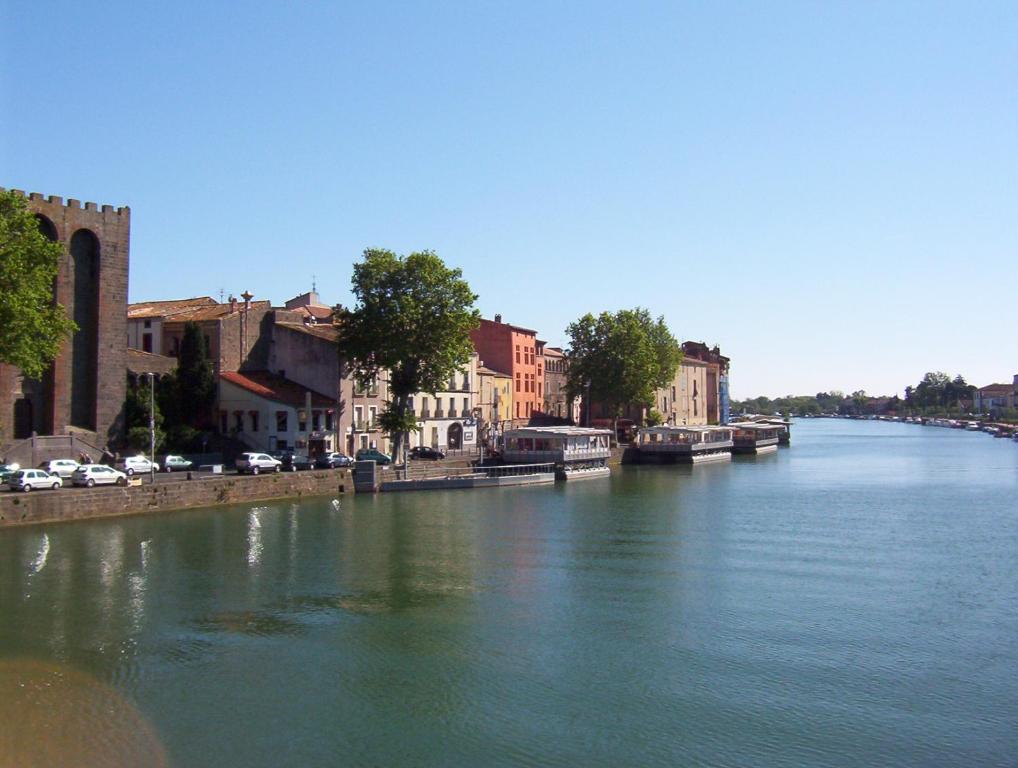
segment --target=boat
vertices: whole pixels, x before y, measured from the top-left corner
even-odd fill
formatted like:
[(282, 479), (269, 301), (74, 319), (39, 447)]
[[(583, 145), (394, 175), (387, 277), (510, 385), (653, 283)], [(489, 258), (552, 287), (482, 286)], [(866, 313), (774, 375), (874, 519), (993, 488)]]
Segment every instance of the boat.
[(783, 427), (776, 425), (749, 423), (732, 424), (733, 431), (733, 454), (761, 454), (776, 451), (779, 443)]
[(611, 472), (607, 462), (611, 455), (610, 439), (612, 430), (569, 426), (550, 426), (546, 427), (527, 427), (506, 431), (503, 437), (503, 460), (509, 464), (526, 464), (549, 463), (554, 465), (556, 478), (560, 480), (584, 479), (609, 476)]
[(733, 446), (733, 428), (714, 426), (675, 426), (666, 425), (641, 428), (638, 433), (636, 445), (640, 463), (700, 463), (730, 460)]

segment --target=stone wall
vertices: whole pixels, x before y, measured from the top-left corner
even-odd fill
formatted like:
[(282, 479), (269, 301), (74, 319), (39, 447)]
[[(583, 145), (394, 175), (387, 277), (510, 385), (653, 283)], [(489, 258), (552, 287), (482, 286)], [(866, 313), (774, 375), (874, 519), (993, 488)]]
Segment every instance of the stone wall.
[(349, 470), (314, 470), (294, 473), (278, 473), (253, 476), (204, 476), (200, 479), (162, 482), (133, 487), (81, 488), (67, 487), (55, 491), (43, 490), (28, 493), (0, 492), (0, 530), (4, 526), (97, 518), (265, 500), (335, 495), (354, 491)]

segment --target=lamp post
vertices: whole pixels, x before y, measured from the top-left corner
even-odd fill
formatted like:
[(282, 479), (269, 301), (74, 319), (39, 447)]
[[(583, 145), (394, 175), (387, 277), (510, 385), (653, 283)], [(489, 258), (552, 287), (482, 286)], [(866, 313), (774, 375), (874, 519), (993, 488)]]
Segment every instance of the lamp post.
[(149, 377), (150, 383), (150, 403), (149, 418), (150, 440), (150, 480), (153, 484), (155, 480), (155, 461), (154, 463), (155, 433), (154, 402), (154, 382), (155, 374), (152, 372), (147, 372), (143, 374)]

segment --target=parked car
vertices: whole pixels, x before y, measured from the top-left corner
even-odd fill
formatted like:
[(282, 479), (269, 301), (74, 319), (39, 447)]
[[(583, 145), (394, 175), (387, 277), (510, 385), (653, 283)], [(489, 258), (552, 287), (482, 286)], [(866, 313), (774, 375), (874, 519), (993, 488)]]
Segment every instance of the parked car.
[(299, 454), (289, 453), (283, 453), (281, 460), (283, 469), (287, 471), (308, 470), (312, 468), (313, 462), (308, 456)]
[(137, 473), (150, 473), (153, 469), (158, 472), (160, 468), (158, 462), (153, 463), (145, 456), (140, 454), (135, 456), (126, 457), (118, 464), (118, 468), (123, 468), (123, 472), (129, 477)]
[(106, 465), (96, 464), (82, 464), (76, 469), (71, 478), (73, 485), (90, 487), (105, 484), (127, 485), (127, 474)]
[(381, 452), (374, 448), (365, 448), (357, 451), (356, 456), (357, 460), (372, 460), (381, 465), (389, 465), (392, 461), (391, 457), (386, 454)]
[(174, 471), (185, 471), (193, 468), (193, 462), (186, 459), (181, 456), (175, 455), (167, 455), (162, 462), (162, 467), (163, 471), (170, 473)]
[(5, 483), (8, 477), (15, 472), (20, 469), (20, 464), (16, 463), (6, 463), (4, 464), (0, 464), (0, 484)]
[(235, 464), (237, 471), (241, 474), (248, 473), (256, 475), (262, 472), (280, 472), (282, 467), (282, 461), (272, 457), (265, 453), (249, 452), (244, 452), (236, 460)]
[(61, 487), (62, 483), (60, 476), (49, 473), (42, 469), (19, 469), (10, 474), (6, 481), (10, 491), (19, 490), (25, 492), (29, 492), (35, 489), (46, 488), (57, 489)]
[(354, 462), (351, 458), (342, 453), (334, 452), (320, 455), (315, 459), (315, 467), (320, 468), (331, 469), (350, 466)]
[(446, 458), (446, 453), (440, 449), (424, 446), (416, 446), (410, 450), (410, 458), (421, 460), (440, 460)]
[(56, 459), (41, 463), (38, 468), (44, 470), (49, 473), (58, 475), (62, 478), (69, 479), (72, 475), (75, 469), (79, 466), (79, 462), (69, 459)]

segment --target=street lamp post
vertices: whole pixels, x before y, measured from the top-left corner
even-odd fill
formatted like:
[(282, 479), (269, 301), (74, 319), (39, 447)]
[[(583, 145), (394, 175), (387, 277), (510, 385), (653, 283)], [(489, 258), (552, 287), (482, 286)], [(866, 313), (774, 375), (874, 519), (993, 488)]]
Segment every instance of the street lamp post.
[(155, 450), (155, 428), (154, 405), (154, 382), (155, 374), (152, 372), (147, 372), (143, 375), (148, 375), (150, 382), (150, 407), (149, 418), (150, 440), (150, 480), (153, 484), (155, 480), (155, 464), (154, 460)]

